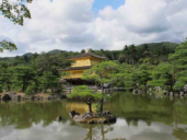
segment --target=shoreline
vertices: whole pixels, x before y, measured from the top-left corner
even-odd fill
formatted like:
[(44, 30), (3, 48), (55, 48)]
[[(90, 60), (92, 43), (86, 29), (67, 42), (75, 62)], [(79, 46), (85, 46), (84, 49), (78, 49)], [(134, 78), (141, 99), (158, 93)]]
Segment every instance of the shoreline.
[(66, 99), (67, 98), (66, 95), (62, 94), (55, 94), (43, 93), (39, 93), (32, 95), (27, 95), (24, 93), (8, 92), (4, 92), (6, 93), (0, 93), (0, 101), (8, 102), (9, 101), (19, 101), (17, 102), (22, 101), (43, 101), (58, 100)]
[[(60, 94), (43, 93), (37, 93), (33, 95), (27, 95), (26, 93), (16, 92), (3, 92), (5, 93), (0, 93), (0, 103), (1, 101), (6, 102), (13, 101), (17, 102), (24, 101), (50, 101), (59, 100), (68, 99), (67, 96), (68, 95), (64, 93)], [(165, 92), (165, 93), (157, 96), (162, 97), (174, 97), (178, 98), (183, 97), (187, 97), (187, 93), (185, 92)], [(154, 97), (158, 97), (153, 93), (143, 93), (142, 91), (138, 90), (140, 92), (134, 92), (136, 91), (131, 92), (133, 96), (134, 95), (136, 96), (145, 95)], [(81, 101), (81, 99), (77, 99), (80, 101)], [(111, 90), (110, 93), (111, 95)], [(128, 92), (127, 90), (126, 92)]]

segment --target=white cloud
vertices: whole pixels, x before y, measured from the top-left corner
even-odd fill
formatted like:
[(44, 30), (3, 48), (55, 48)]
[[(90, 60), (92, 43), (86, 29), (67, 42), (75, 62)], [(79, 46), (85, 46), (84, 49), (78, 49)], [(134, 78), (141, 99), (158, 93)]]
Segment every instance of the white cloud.
[(111, 9), (113, 8), (108, 7), (102, 10), (98, 18), (97, 23), (104, 27), (108, 28), (103, 28), (98, 26), (97, 24), (96, 28), (101, 28), (106, 31), (101, 31), (107, 33), (108, 36), (105, 35), (107, 41), (107, 39), (118, 45), (119, 45), (121, 41), (121, 46), (112, 46), (112, 48), (118, 48), (122, 47), (124, 42), (127, 44), (131, 44), (133, 43), (137, 44), (149, 42), (168, 41), (179, 41), (183, 40), (186, 35), (187, 31), (185, 29), (186, 24), (187, 20), (183, 17), (187, 17), (187, 1), (183, 0), (156, 0), (158, 1), (152, 0), (126, 0), (126, 3), (116, 10)]
[(11, 23), (6, 19), (0, 15), (0, 39), (8, 38), (13, 41), (19, 46), (18, 51), (9, 53), (8, 51), (0, 55), (5, 56), (19, 55), (28, 52), (37, 52), (48, 51), (53, 49), (74, 50), (80, 50), (85, 48), (104, 49), (120, 49), (126, 44), (136, 44), (152, 42), (167, 41), (182, 41), (187, 35), (186, 25), (187, 25), (187, 2), (186, 0), (125, 0), (125, 4), (116, 9), (108, 6), (96, 13), (94, 13), (92, 8), (93, 0), (53, 0), (53, 3), (49, 0), (35, 0), (29, 7), (32, 14), (32, 19), (26, 21), (23, 27)]

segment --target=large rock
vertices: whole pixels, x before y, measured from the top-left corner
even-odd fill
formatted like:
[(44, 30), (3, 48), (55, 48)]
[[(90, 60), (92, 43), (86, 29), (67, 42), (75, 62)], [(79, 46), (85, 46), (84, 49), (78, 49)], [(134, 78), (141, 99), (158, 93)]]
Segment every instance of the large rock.
[(4, 96), (3, 94), (1, 98), (2, 100), (3, 101), (7, 102), (12, 100), (11, 96), (8, 94), (4, 94)]
[(187, 83), (184, 87), (184, 92), (187, 93)]

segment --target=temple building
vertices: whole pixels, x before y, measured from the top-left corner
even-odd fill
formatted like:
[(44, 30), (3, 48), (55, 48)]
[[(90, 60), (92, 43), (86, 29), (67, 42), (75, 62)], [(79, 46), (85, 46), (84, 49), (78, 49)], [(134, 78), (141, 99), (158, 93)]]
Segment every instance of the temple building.
[(65, 80), (72, 83), (82, 82), (85, 80), (82, 80), (83, 74), (86, 70), (90, 69), (93, 65), (105, 60), (106, 58), (92, 53), (90, 52), (85, 52), (87, 53), (83, 53), (77, 56), (75, 56), (67, 59), (73, 62), (70, 67), (64, 70), (64, 71), (68, 73), (68, 75), (64, 77), (64, 81)]

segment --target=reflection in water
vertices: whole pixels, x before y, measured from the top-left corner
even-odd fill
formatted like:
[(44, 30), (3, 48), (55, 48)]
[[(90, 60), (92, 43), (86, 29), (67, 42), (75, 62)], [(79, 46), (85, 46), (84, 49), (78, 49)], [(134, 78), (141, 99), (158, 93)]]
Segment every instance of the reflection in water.
[(1, 138), (4, 140), (39, 140), (37, 139), (44, 140), (54, 140), (52, 139), (59, 140), (63, 139), (66, 140), (76, 140), (74, 139), (81, 140), (107, 140), (111, 139), (112, 140), (117, 139), (124, 140), (125, 138), (131, 140), (144, 140), (148, 139), (159, 140), (163, 137), (163, 140), (172, 140), (176, 139), (172, 136), (172, 130), (170, 127), (160, 124), (155, 124), (151, 126), (146, 127), (145, 123), (141, 123), (136, 127), (128, 127), (127, 123), (123, 120), (119, 120), (116, 125), (108, 126), (91, 126), (87, 127), (87, 128), (74, 125), (73, 124), (72, 126), (70, 122), (60, 123), (55, 121), (48, 125), (49, 126), (44, 126), (42, 122), (37, 124), (33, 124), (30, 128), (22, 129), (15, 129), (15, 127), (11, 126), (5, 127), (0, 129)]
[(183, 128), (178, 128), (173, 131), (173, 135), (175, 136), (180, 140), (187, 140), (187, 127)]
[[(69, 103), (65, 101), (59, 102), (28, 103), (0, 103), (0, 140), (187, 140), (187, 104), (186, 100), (154, 99), (150, 97), (144, 97), (128, 95), (124, 93), (118, 94), (110, 101), (105, 105), (105, 109), (110, 111), (118, 117), (117, 122), (111, 125), (87, 125), (77, 124), (71, 121), (68, 115), (69, 110), (75, 107), (81, 112), (83, 112), (87, 109), (84, 104), (80, 104), (80, 102), (78, 107), (76, 103)], [(60, 115), (62, 121), (57, 121)]]
[(45, 126), (51, 123), (55, 120), (56, 120), (58, 116), (63, 116), (63, 118), (67, 120), (68, 116), (65, 109), (65, 103), (57, 102), (51, 102), (47, 103), (20, 103), (22, 104), (16, 103), (4, 103), (0, 104), (0, 125), (2, 126), (6, 126), (13, 125), (17, 128), (26, 128), (31, 127), (33, 123), (37, 124), (38, 123), (43, 122), (44, 127)]
[(7, 140), (74, 140), (78, 139), (82, 140), (82, 136), (83, 138), (86, 134), (83, 129), (76, 126), (72, 126), (69, 122), (64, 123), (60, 123), (55, 121), (53, 122), (47, 126), (44, 126), (42, 122), (37, 124), (33, 124), (31, 127), (24, 129), (15, 129), (15, 128), (11, 126), (3, 128), (3, 130), (4, 128), (6, 133), (2, 135), (0, 139)]

